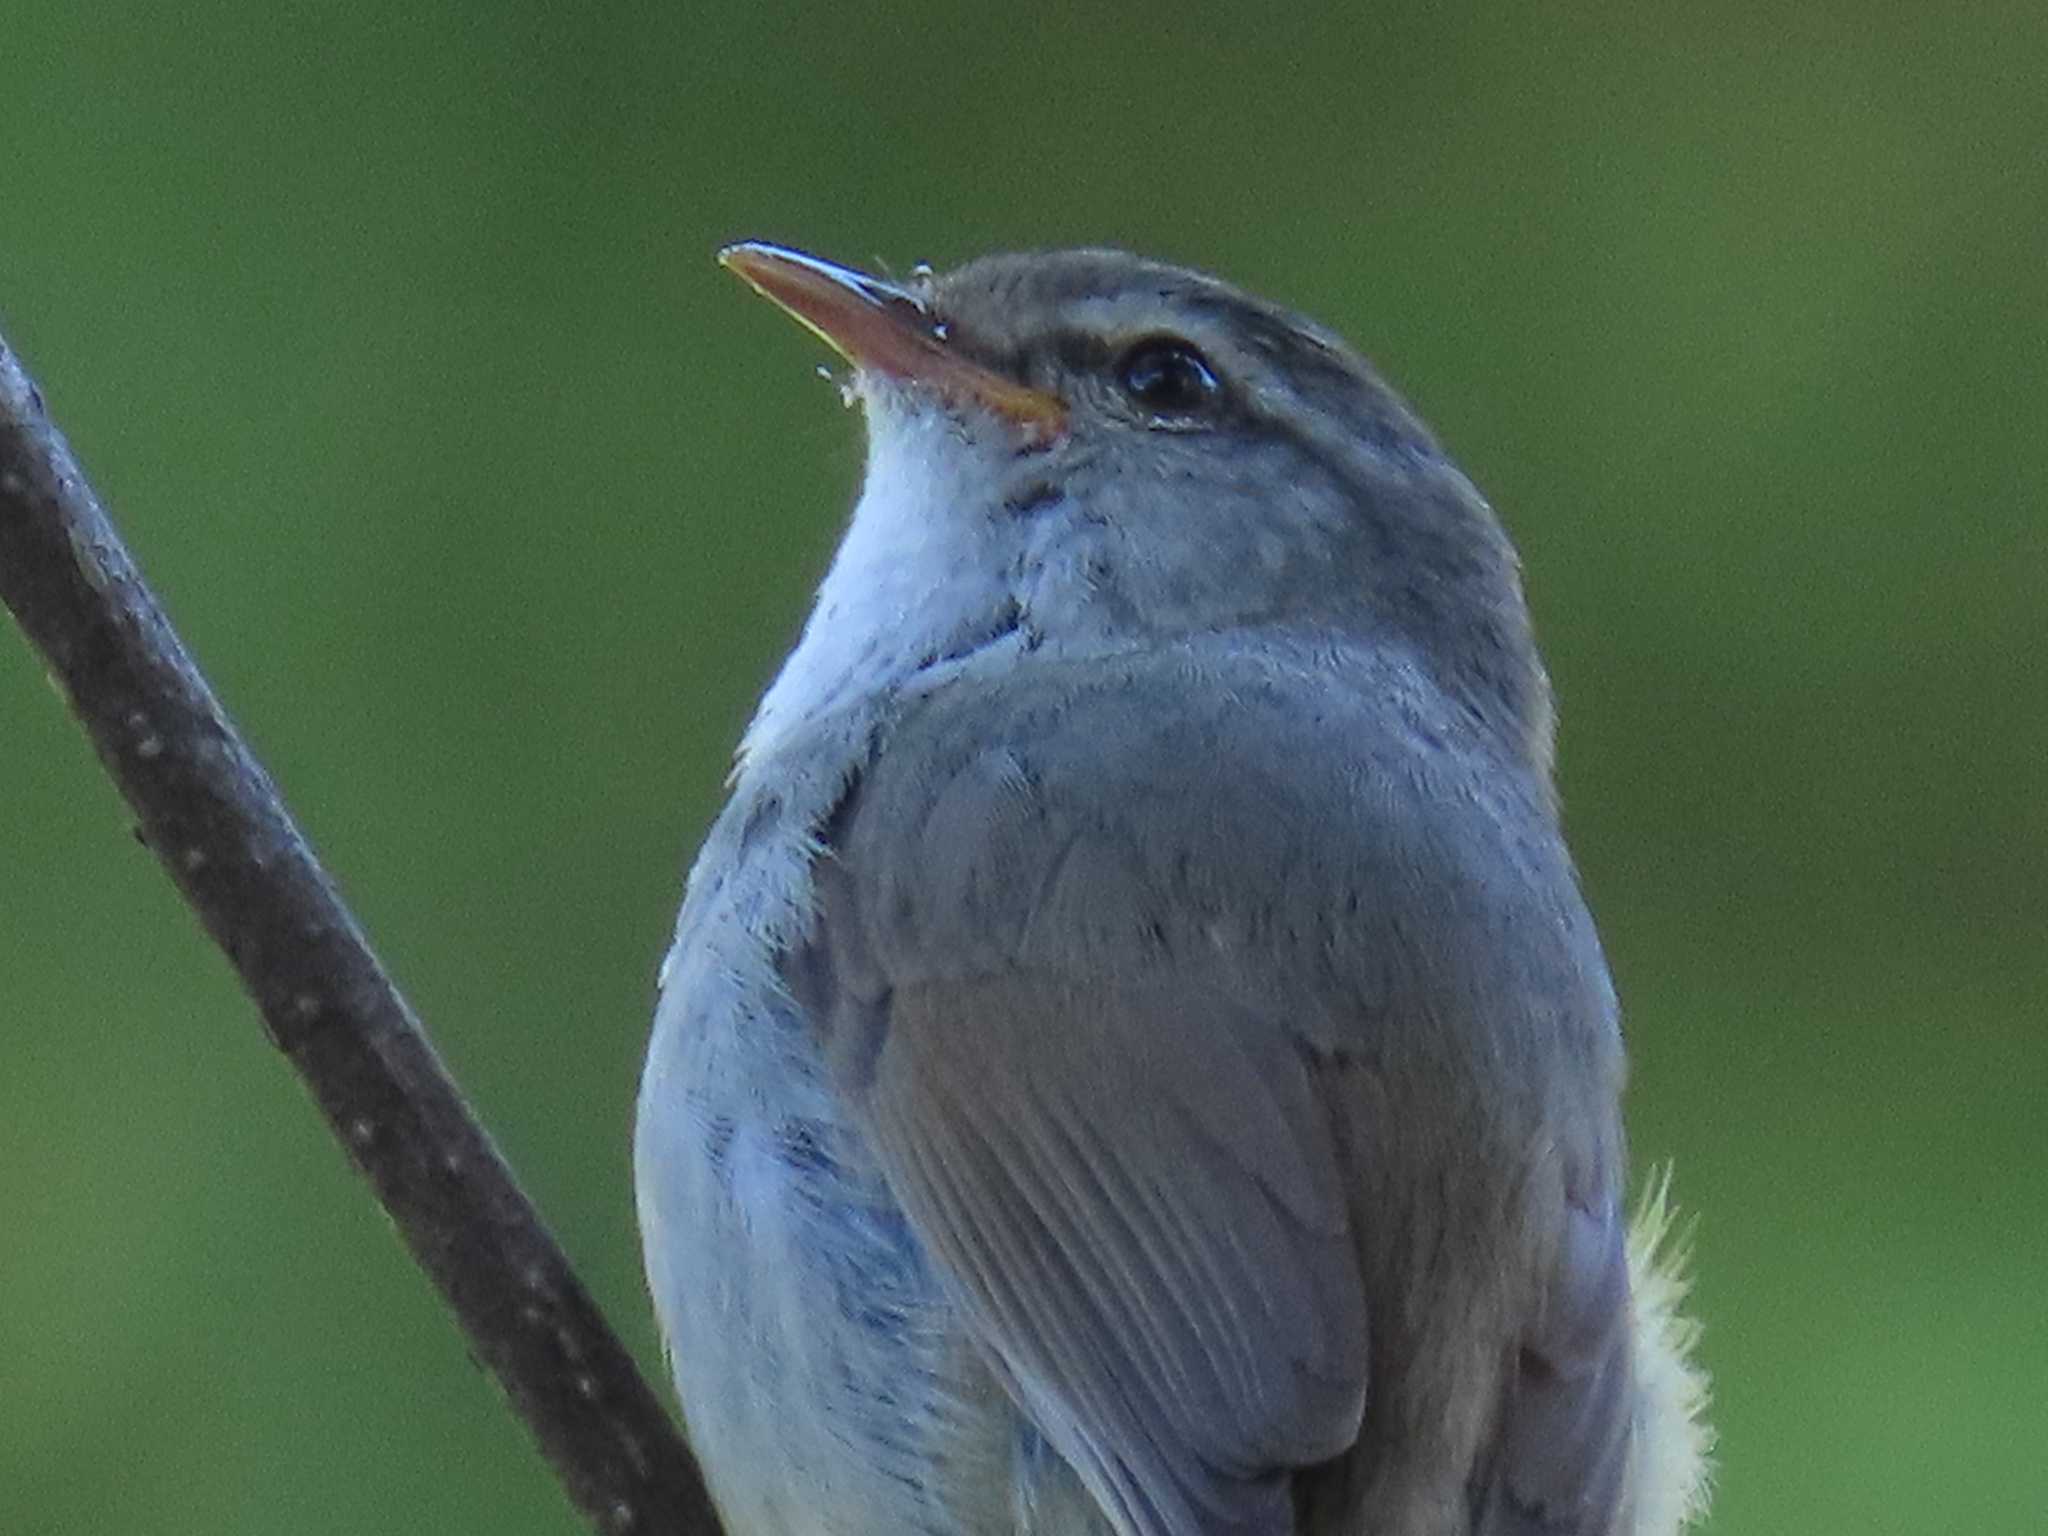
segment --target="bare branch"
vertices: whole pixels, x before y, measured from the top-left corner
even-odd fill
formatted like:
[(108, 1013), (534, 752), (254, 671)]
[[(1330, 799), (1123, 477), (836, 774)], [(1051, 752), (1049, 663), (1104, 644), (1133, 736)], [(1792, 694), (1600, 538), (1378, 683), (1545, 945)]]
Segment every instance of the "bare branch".
[(695, 1463), (662, 1408), (478, 1124), (258, 764), (200, 676), (101, 509), (26, 372), (0, 337), (0, 594), (64, 691), (147, 841), (255, 1000), (272, 1041), (290, 1060), (416, 1258), (452, 1307), (476, 1357), (493, 1372), (575, 1503), (601, 1531), (713, 1536), (719, 1529)]

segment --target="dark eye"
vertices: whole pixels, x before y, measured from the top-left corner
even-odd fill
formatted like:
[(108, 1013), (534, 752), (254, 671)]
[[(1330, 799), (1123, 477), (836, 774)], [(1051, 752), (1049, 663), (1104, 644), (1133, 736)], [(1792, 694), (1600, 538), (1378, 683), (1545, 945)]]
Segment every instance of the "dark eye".
[(1220, 396), (1221, 384), (1208, 362), (1190, 343), (1171, 337), (1155, 337), (1137, 342), (1123, 356), (1116, 369), (1119, 385), (1132, 400), (1153, 415), (1182, 416), (1203, 412)]

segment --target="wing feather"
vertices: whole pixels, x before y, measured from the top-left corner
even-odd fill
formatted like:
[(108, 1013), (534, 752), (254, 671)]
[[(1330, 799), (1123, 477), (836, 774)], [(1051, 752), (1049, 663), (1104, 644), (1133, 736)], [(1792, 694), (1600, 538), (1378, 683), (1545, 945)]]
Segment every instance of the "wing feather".
[[(1244, 1137), (1214, 1132), (1128, 1054), (1104, 1048), (1120, 1039), (1205, 1031), (1198, 1000), (1129, 989), (1084, 994), (1021, 975), (901, 990), (892, 997), (888, 1034), (865, 1098), (878, 1149), (909, 1215), (963, 1289), (1007, 1375), (1025, 1392), (1049, 1439), (1126, 1512), (1133, 1532), (1285, 1529), (1284, 1469), (1324, 1460), (1355, 1440), (1364, 1392), (1364, 1298), (1343, 1219), (1304, 1225), (1238, 1157)], [(1234, 1115), (1277, 1122), (1282, 1101), (1241, 1080)], [(1079, 1031), (1095, 1042), (1079, 1052), (1031, 1048)], [(1278, 1122), (1261, 1130), (1260, 1141), (1287, 1134)]]

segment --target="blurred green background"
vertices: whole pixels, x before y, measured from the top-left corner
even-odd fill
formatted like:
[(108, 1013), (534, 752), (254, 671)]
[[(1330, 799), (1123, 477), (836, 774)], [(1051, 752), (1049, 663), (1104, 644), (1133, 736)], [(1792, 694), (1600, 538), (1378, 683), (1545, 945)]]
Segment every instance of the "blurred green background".
[[(1107, 240), (1216, 269), (1348, 332), (1411, 394), (1512, 523), (1560, 692), (1569, 826), (1630, 1013), (1638, 1157), (1677, 1159), (1679, 1198), (1698, 1215), (1698, 1293), (1722, 1439), (1718, 1532), (1868, 1533), (2048, 1529), (2048, 532), (2048, 16), (2039, 5), (1427, 5), (1353, 16), (1033, 7), (201, 3), (179, 7), (10, 0), (0, 25), (0, 313), (138, 554), (537, 1197), (629, 1336), (653, 1360), (631, 1217), (627, 1129), (654, 968), (737, 731), (795, 627), (859, 477), (859, 428), (812, 373), (821, 351), (712, 266), (717, 243), (764, 234), (855, 261), (955, 261), (994, 247)], [(25, 647), (0, 636), (0, 1532), (567, 1532), (579, 1528), (147, 854)]]

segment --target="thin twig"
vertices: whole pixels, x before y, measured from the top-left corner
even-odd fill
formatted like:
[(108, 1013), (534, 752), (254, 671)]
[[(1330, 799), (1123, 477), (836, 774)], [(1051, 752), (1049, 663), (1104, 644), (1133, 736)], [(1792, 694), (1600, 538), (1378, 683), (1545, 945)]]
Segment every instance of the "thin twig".
[(451, 1305), (476, 1357), (493, 1372), (574, 1502), (601, 1532), (712, 1536), (719, 1530), (696, 1466), (661, 1407), (466, 1105), (261, 768), (231, 725), (121, 544), (26, 373), (0, 337), (0, 595), (62, 688), (150, 846), (254, 998), (272, 1041), (290, 1060), (418, 1262)]

